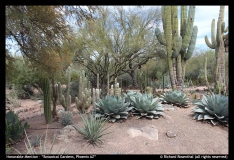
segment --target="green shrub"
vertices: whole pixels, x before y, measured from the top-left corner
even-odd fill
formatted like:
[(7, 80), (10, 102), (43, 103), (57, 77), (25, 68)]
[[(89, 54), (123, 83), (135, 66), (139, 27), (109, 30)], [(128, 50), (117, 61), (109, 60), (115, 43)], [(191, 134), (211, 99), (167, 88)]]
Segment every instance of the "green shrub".
[(66, 126), (72, 123), (72, 120), (71, 122), (73, 115), (71, 111), (63, 111), (60, 116), (59, 120), (59, 124), (60, 123), (65, 126)]
[(74, 125), (75, 129), (81, 134), (82, 134), (87, 141), (87, 143), (89, 143), (93, 145), (98, 145), (98, 143), (103, 143), (103, 139), (102, 138), (103, 136), (108, 134), (112, 132), (107, 132), (105, 131), (109, 128), (108, 127), (104, 128), (105, 124), (107, 123), (107, 119), (102, 117), (98, 118), (94, 118), (96, 117), (92, 114), (88, 116), (89, 115), (83, 114), (85, 115), (81, 115), (82, 120), (84, 124), (84, 128), (80, 127), (78, 127)]
[(74, 102), (75, 102), (75, 97), (78, 97), (79, 87), (79, 82), (77, 81), (73, 82), (71, 82), (70, 85), (70, 89), (71, 101)]
[(23, 130), (29, 128), (30, 126), (26, 121), (22, 127), (22, 120), (18, 120), (18, 117), (11, 109), (6, 115), (5, 130), (6, 144), (8, 144), (12, 142), (14, 142), (18, 140), (22, 137), (23, 133)]

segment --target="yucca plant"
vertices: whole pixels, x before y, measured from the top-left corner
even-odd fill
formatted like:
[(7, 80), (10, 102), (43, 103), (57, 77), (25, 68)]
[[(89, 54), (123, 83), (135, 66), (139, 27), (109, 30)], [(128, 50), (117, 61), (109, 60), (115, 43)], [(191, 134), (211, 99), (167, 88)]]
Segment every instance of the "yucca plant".
[(197, 100), (193, 102), (197, 107), (193, 109), (194, 113), (195, 114), (193, 118), (197, 120), (200, 120), (209, 121), (214, 125), (216, 125), (220, 123), (225, 125), (228, 126), (228, 96), (218, 95), (217, 95), (213, 93), (212, 92), (210, 96), (206, 95), (203, 95), (203, 97), (201, 100)]
[(60, 123), (64, 126), (66, 126), (72, 123), (72, 120), (71, 122), (73, 115), (71, 111), (65, 111), (63, 112), (62, 112), (59, 119), (59, 123)]
[(127, 119), (129, 113), (127, 112), (133, 108), (134, 107), (129, 107), (129, 102), (125, 102), (125, 97), (118, 97), (117, 95), (113, 96), (115, 95), (109, 96), (108, 94), (107, 96), (103, 98), (98, 100), (98, 103), (95, 102), (95, 103), (97, 107), (98, 108), (94, 111), (96, 112), (95, 115), (96, 118), (101, 117), (109, 118), (107, 119), (111, 122), (115, 122), (117, 120), (123, 119)]
[(163, 110), (164, 110), (160, 101), (158, 97), (154, 98), (152, 94), (143, 94), (139, 93), (138, 96), (132, 96), (130, 97), (133, 103), (133, 109), (130, 111), (134, 114), (132, 115), (141, 115), (138, 118), (144, 117), (152, 119), (153, 118), (159, 118), (162, 114), (163, 116)]
[(112, 133), (110, 132), (106, 132), (106, 130), (110, 127), (103, 127), (106, 125), (107, 121), (107, 119), (103, 117), (97, 118), (92, 114), (88, 115), (86, 114), (82, 114), (84, 115), (81, 115), (82, 120), (84, 124), (84, 128), (74, 125), (74, 128), (81, 134), (82, 134), (87, 141), (87, 143), (89, 143), (93, 145), (98, 145), (98, 143), (103, 143), (103, 141), (102, 137), (107, 134)]
[(186, 93), (183, 92), (179, 90), (172, 90), (168, 92), (166, 92), (160, 96), (160, 101), (161, 99), (162, 103), (173, 104), (179, 107), (188, 107), (189, 99), (186, 94)]

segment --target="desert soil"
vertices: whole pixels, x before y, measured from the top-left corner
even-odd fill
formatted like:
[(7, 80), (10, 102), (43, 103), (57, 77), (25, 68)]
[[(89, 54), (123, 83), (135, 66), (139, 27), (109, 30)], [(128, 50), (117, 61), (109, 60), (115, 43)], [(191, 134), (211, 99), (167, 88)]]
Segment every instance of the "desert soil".
[[(65, 141), (56, 139), (52, 152), (54, 153), (58, 151), (59, 147), (63, 147), (60, 153), (73, 154), (229, 154), (229, 134), (228, 127), (220, 126), (213, 126), (209, 123), (194, 120), (192, 108), (196, 107), (191, 103), (188, 108), (180, 108), (175, 106), (164, 104), (165, 109), (164, 112), (166, 114), (158, 119), (148, 120), (150, 119), (137, 119), (137, 117), (131, 116), (124, 122), (107, 123), (105, 127), (110, 127), (106, 130), (112, 133), (103, 136), (103, 142), (98, 146), (89, 145), (80, 133), (75, 132)], [(48, 135), (47, 140), (47, 148), (50, 149), (52, 141), (55, 135), (58, 135), (59, 131), (64, 128), (58, 121), (58, 119), (54, 118), (51, 124), (46, 125), (42, 107), (39, 101), (29, 100), (21, 100), (21, 107), (13, 109), (18, 113), (20, 119), (27, 121), (31, 126), (26, 130), (29, 137), (33, 135), (43, 135), (47, 132)], [(141, 136), (132, 137), (126, 132), (130, 129), (139, 129), (146, 126), (152, 126), (152, 125), (156, 127), (158, 131), (158, 140), (154, 140)], [(12, 146), (24, 154), (28, 153), (25, 146), (25, 138)], [(72, 120), (75, 125), (83, 127), (82, 119), (79, 114), (75, 114)], [(177, 136), (171, 138), (166, 135), (169, 130)], [(63, 108), (58, 104), (57, 110)], [(36, 147), (37, 152), (40, 154), (39, 147)], [(202, 86), (199, 90), (204, 90)], [(12, 152), (12, 154), (16, 154), (16, 152)], [(202, 92), (198, 93), (202, 95)]]

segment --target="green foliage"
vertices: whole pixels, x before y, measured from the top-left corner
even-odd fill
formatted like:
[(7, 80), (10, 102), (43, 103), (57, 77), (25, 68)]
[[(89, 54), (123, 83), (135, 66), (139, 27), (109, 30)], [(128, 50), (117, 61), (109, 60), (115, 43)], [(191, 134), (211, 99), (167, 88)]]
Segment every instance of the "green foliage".
[(193, 108), (194, 114), (194, 119), (199, 120), (209, 121), (213, 124), (211, 125), (223, 124), (227, 126), (228, 126), (229, 113), (228, 104), (228, 96), (218, 95), (217, 95), (213, 93), (212, 92), (210, 96), (206, 95), (203, 95), (203, 97), (201, 100), (197, 100), (192, 103), (197, 106), (194, 110)]
[(15, 85), (12, 85), (12, 88), (10, 93), (8, 94), (6, 94), (6, 101), (5, 105), (6, 103), (6, 108), (11, 110), (16, 107), (19, 107), (20, 105), (20, 100), (18, 98), (18, 91), (19, 90), (15, 89)]
[(110, 122), (114, 122), (117, 120), (123, 119), (127, 119), (128, 117), (128, 111), (132, 109), (132, 107), (127, 107), (129, 106), (129, 102), (125, 102), (125, 97), (112, 96), (106, 95), (104, 98), (100, 99), (98, 99), (98, 103), (95, 102), (95, 103), (97, 107), (95, 116), (96, 118), (101, 117), (106, 117), (108, 118)]
[(21, 137), (22, 139), (23, 131), (23, 130), (29, 128), (30, 126), (26, 121), (23, 126), (22, 124), (22, 120), (20, 120), (18, 119), (18, 115), (17, 115), (11, 110), (6, 114), (5, 129), (5, 134), (6, 140), (6, 144), (8, 144), (12, 142), (14, 142), (20, 139)]
[(133, 103), (133, 109), (130, 111), (135, 115), (141, 115), (137, 118), (145, 117), (150, 119), (155, 118), (157, 119), (158, 118), (162, 115), (163, 115), (163, 110), (164, 110), (160, 101), (158, 97), (155, 98), (154, 99), (152, 94), (142, 94), (140, 93), (136, 96), (130, 96), (131, 99)]
[(66, 126), (70, 124), (72, 124), (72, 119), (73, 115), (71, 111), (66, 111), (62, 112), (59, 118), (59, 123), (60, 123), (64, 126)]
[[(77, 81), (73, 81), (75, 82), (71, 82), (70, 91), (71, 98), (71, 102), (75, 102), (75, 97), (78, 97), (79, 89), (79, 82)], [(66, 88), (65, 91), (66, 93)]]
[(166, 103), (173, 104), (179, 107), (187, 107), (189, 101), (188, 101), (189, 99), (186, 94), (186, 93), (183, 92), (179, 90), (172, 90), (168, 92), (165, 92), (165, 93), (161, 95), (160, 100), (162, 100), (163, 103)]
[(89, 116), (85, 114), (83, 115), (81, 115), (82, 120), (84, 124), (84, 125), (83, 129), (82, 127), (74, 126), (77, 131), (84, 136), (84, 137), (87, 141), (87, 143), (89, 143), (93, 145), (97, 145), (102, 142), (103, 144), (103, 140), (102, 138), (103, 136), (108, 134), (112, 132), (106, 132), (106, 131), (109, 127), (104, 128), (107, 122), (107, 119), (102, 117), (97, 118), (92, 114)]

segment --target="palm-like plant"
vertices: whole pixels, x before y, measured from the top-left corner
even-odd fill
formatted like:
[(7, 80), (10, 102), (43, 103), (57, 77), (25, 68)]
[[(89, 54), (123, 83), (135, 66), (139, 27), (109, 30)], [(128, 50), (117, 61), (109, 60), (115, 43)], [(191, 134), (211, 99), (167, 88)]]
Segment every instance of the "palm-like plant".
[(127, 107), (129, 106), (129, 102), (126, 103), (124, 97), (112, 96), (107, 95), (107, 96), (103, 98), (98, 100), (98, 103), (95, 103), (97, 107), (95, 116), (96, 118), (100, 117), (104, 117), (108, 118), (110, 122), (115, 122), (116, 120), (123, 119), (127, 119), (128, 115), (128, 111), (132, 109), (134, 107)]
[(207, 121), (205, 120), (212, 121), (210, 122), (214, 125), (216, 125), (219, 123), (223, 124), (227, 126), (228, 126), (228, 96), (218, 95), (217, 95), (213, 93), (212, 92), (210, 96), (206, 95), (203, 95), (203, 97), (201, 100), (197, 100), (193, 102), (193, 104), (198, 106), (194, 109), (193, 108), (194, 114), (195, 114), (193, 118), (198, 120), (202, 120)]
[(159, 118), (162, 114), (163, 116), (163, 110), (164, 110), (160, 101), (158, 97), (155, 98), (154, 99), (152, 94), (140, 94), (139, 92), (138, 96), (131, 96), (131, 99), (133, 103), (133, 107), (135, 107), (130, 111), (132, 111), (134, 115), (141, 115), (138, 118), (144, 117), (152, 119), (153, 118)]
[(102, 139), (103, 136), (112, 132), (105, 132), (108, 127), (104, 128), (105, 125), (107, 121), (107, 119), (102, 117), (98, 118), (94, 118), (96, 117), (92, 114), (89, 116), (85, 114), (83, 115), (81, 115), (82, 120), (84, 124), (84, 128), (78, 127), (74, 125), (75, 129), (81, 134), (82, 134), (87, 141), (89, 143), (93, 145), (98, 145), (98, 143), (103, 142)]
[(160, 100), (162, 100), (162, 104), (163, 103), (173, 104), (180, 107), (187, 107), (189, 102), (189, 98), (187, 97), (186, 93), (183, 92), (179, 90), (172, 90), (168, 92), (166, 92), (160, 96)]

